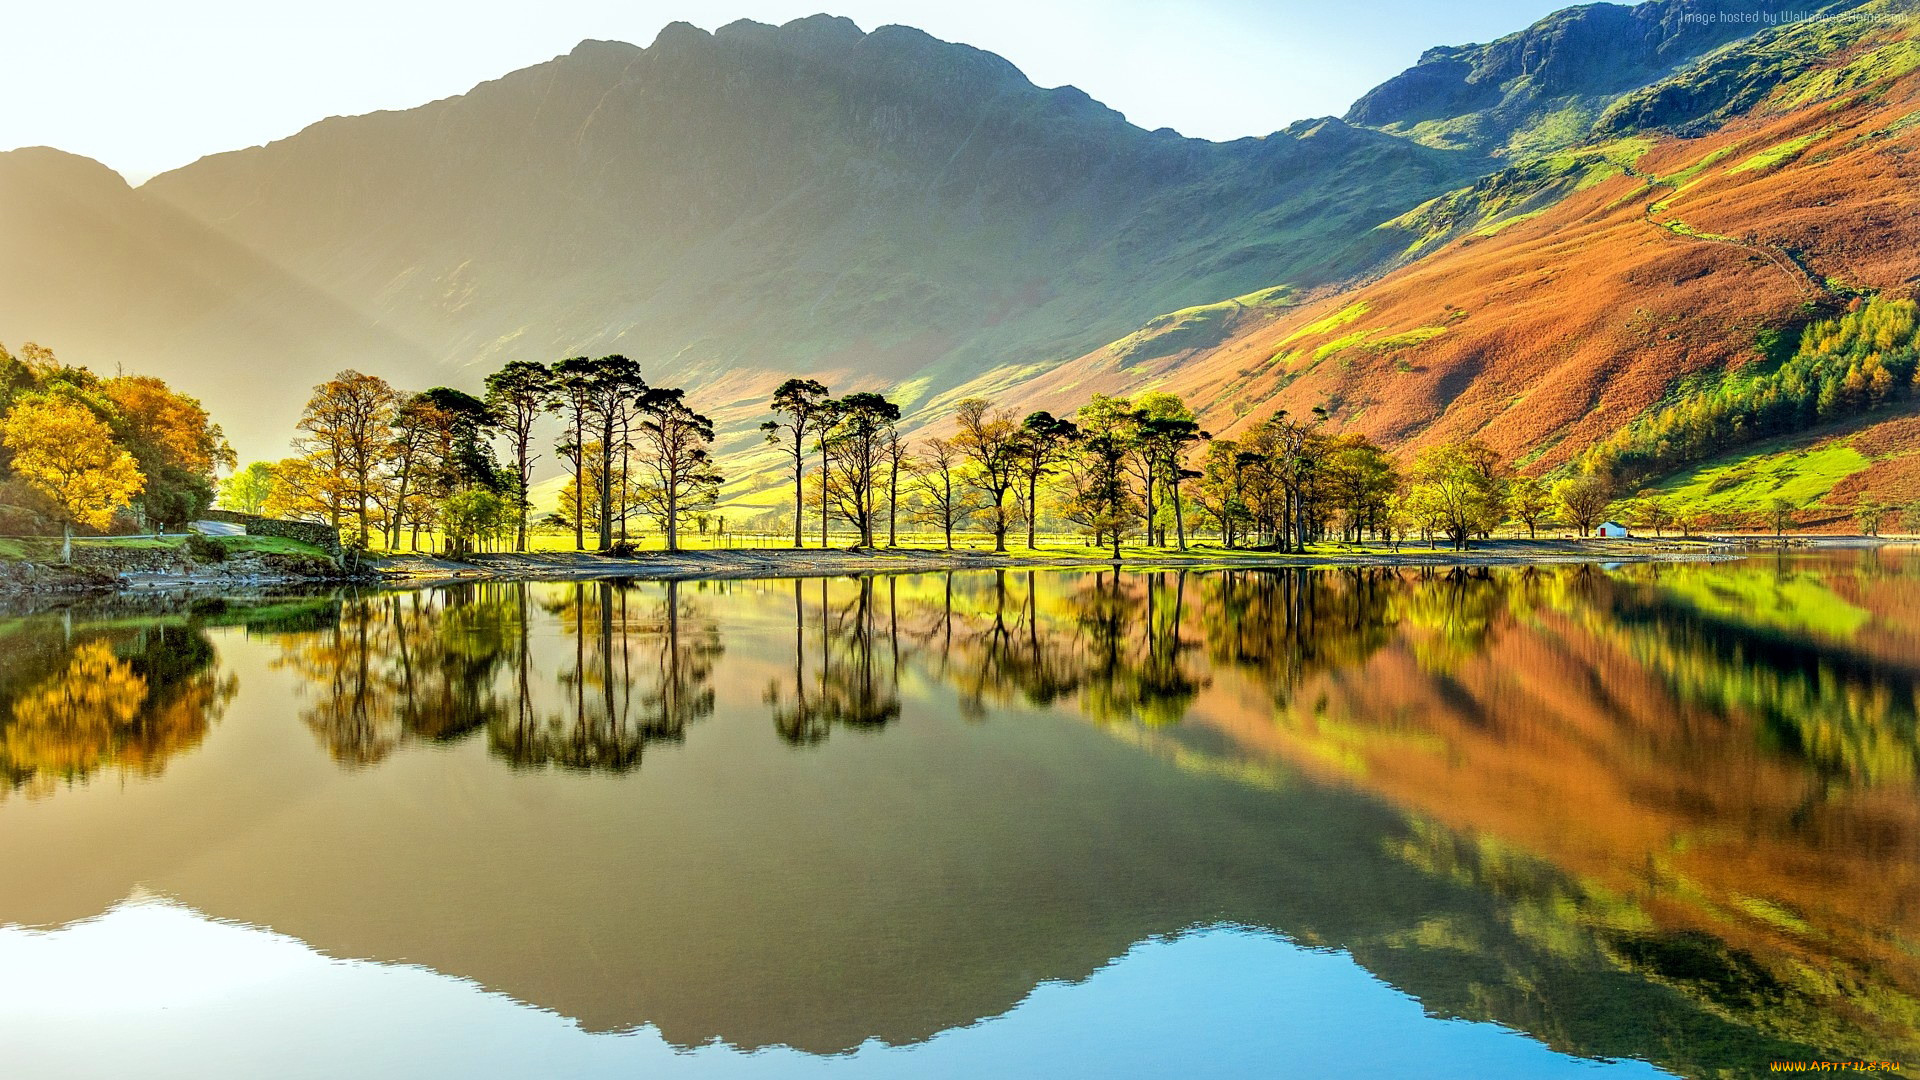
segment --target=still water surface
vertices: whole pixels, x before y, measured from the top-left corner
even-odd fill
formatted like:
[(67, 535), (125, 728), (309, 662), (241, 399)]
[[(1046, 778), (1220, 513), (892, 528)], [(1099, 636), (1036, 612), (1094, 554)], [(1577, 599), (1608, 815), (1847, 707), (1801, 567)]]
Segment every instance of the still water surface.
[(436, 590), (94, 608), (0, 622), (0, 1041), (8, 1076), (1260, 1076), (1305, 1073), (1441, 1076), (1751, 1076), (1778, 1060), (1920, 1059), (1920, 552), (1889, 550), (1717, 564), (1439, 571), (995, 572), (803, 581), (481, 584)]

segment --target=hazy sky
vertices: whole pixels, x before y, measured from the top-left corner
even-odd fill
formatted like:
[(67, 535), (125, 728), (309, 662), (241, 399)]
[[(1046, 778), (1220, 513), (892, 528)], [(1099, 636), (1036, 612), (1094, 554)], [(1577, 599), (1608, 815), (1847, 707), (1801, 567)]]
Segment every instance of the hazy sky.
[(1146, 127), (1170, 126), (1186, 134), (1216, 139), (1264, 134), (1304, 117), (1341, 113), (1360, 92), (1409, 65), (1426, 46), (1487, 40), (1523, 26), (1569, 0), (1188, 0), (1182, 3), (1141, 0), (711, 0), (192, 0), (42, 0), (0, 0), (0, 32), (7, 89), (0, 101), (0, 148), (45, 144), (100, 159), (136, 181), (210, 153), (282, 138), (325, 116), (411, 107), (567, 51), (583, 37), (648, 43), (666, 22), (680, 19), (711, 29), (742, 17), (777, 23), (822, 10), (851, 17), (865, 29), (900, 22), (1005, 55), (1039, 85), (1074, 84)]

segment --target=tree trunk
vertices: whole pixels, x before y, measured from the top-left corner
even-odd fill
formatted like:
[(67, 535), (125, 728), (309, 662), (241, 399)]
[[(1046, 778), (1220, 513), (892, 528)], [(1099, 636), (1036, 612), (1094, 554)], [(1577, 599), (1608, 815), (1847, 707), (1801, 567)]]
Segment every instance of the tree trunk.
[(666, 530), (667, 548), (670, 553), (679, 551), (678, 536), (678, 514), (677, 505), (678, 485), (675, 480), (669, 479), (666, 486), (667, 504), (667, 517)]
[(612, 459), (609, 447), (612, 436), (612, 427), (610, 419), (603, 428), (599, 490), (600, 509), (598, 531), (599, 549), (603, 551), (611, 547), (612, 533)]
[(897, 519), (898, 481), (899, 467), (897, 461), (890, 470), (889, 513), (889, 547), (897, 547), (897, 532), (896, 527)]
[(1039, 469), (1035, 468), (1029, 475), (1028, 528), (1027, 545), (1030, 550), (1036, 550), (1037, 500), (1037, 481)]
[(518, 485), (516, 496), (517, 527), (515, 551), (523, 552), (527, 550), (528, 521), (529, 511), (529, 469), (527, 439), (523, 438), (519, 440), (516, 452), (516, 462)]
[(63, 522), (62, 565), (71, 565), (72, 541), (72, 522)]
[(804, 509), (804, 453), (800, 434), (796, 432), (795, 471), (794, 548), (798, 550), (803, 547)]
[(1184, 515), (1181, 503), (1178, 466), (1177, 462), (1170, 482), (1176, 527), (1178, 549), (1183, 552), (1187, 550), (1187, 541), (1184, 526)]
[(576, 448), (575, 479), (575, 504), (574, 527), (576, 551), (584, 550), (584, 475), (585, 449), (583, 444)]

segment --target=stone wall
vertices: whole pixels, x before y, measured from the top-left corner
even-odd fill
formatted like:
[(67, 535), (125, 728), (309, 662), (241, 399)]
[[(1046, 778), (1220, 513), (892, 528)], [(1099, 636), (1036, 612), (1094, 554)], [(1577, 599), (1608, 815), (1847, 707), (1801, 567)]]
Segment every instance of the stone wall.
[(241, 525), (249, 535), (282, 537), (313, 544), (337, 557), (343, 552), (337, 531), (328, 524), (277, 519), (220, 510), (209, 510), (199, 516), (205, 520)]

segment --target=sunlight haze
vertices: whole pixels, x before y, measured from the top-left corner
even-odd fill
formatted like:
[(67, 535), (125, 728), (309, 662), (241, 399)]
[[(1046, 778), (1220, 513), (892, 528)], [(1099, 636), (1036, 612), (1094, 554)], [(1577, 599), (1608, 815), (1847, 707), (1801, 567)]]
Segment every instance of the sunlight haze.
[(566, 52), (584, 38), (650, 43), (664, 24), (680, 19), (710, 30), (743, 17), (776, 24), (824, 10), (851, 18), (865, 30), (895, 22), (1001, 54), (1041, 86), (1073, 84), (1149, 129), (1166, 126), (1191, 136), (1220, 140), (1270, 133), (1299, 118), (1341, 113), (1364, 90), (1406, 67), (1432, 44), (1487, 40), (1515, 30), (1558, 6), (1549, 0), (1495, 0), (1466, 7), (1393, 0), (1333, 5), (1216, 0), (1188, 3), (987, 0), (963, 5), (902, 0), (742, 0), (736, 3), (582, 0), (553, 3), (343, 3), (262, 4), (237, 2), (8, 5), (0, 20), (14, 95), (0, 111), (0, 149), (43, 144), (102, 160), (135, 182), (210, 154), (283, 138), (326, 116), (410, 108)]

